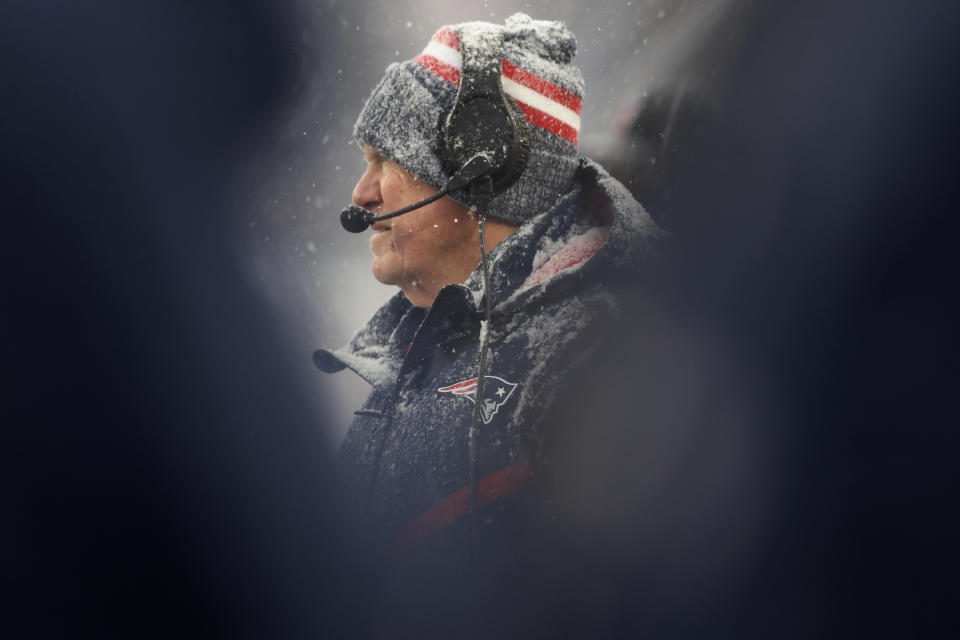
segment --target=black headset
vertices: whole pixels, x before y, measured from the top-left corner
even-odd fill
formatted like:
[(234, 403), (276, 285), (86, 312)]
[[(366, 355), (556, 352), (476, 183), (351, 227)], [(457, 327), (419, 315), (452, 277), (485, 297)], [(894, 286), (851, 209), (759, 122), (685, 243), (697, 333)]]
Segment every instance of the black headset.
[(508, 189), (523, 173), (529, 158), (529, 128), (521, 109), (502, 91), (501, 75), (502, 33), (492, 30), (477, 35), (466, 28), (460, 35), (462, 65), (460, 86), (452, 108), (440, 125), (442, 164), (450, 176), (446, 186), (435, 195), (398, 210), (377, 217), (357, 205), (350, 205), (341, 212), (341, 225), (349, 232), (360, 233), (377, 222), (398, 216), (427, 205), (452, 192), (470, 187), (470, 201), (483, 214), (492, 197)]

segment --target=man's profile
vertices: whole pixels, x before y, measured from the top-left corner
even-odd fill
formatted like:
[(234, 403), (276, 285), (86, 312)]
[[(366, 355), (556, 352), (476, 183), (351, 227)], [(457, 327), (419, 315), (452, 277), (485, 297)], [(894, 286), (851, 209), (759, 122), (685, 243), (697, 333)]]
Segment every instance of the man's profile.
[(421, 546), (463, 546), (464, 539), (482, 537), (510, 522), (509, 507), (544, 468), (543, 444), (552, 436), (543, 416), (563, 389), (568, 372), (600, 338), (602, 324), (617, 314), (616, 287), (633, 280), (652, 254), (659, 230), (632, 196), (597, 164), (577, 154), (584, 81), (572, 61), (577, 46), (573, 35), (563, 24), (515, 14), (502, 25), (474, 22), (441, 27), (417, 58), (390, 66), (359, 115), (353, 134), (365, 153), (366, 169), (352, 193), (353, 213), (344, 212), (344, 226), (356, 232), (371, 225), (372, 273), (377, 280), (400, 289), (342, 349), (314, 353), (316, 366), (330, 373), (350, 368), (373, 386), (357, 413), (337, 456), (344, 483), (378, 546), (401, 550)]
[[(375, 223), (370, 241), (373, 258), (371, 269), (375, 278), (382, 283), (398, 286), (416, 307), (430, 307), (440, 289), (447, 284), (464, 282), (481, 260), (477, 237), (477, 213), (449, 198), (443, 198), (420, 209), (417, 214)], [(364, 146), (367, 169), (356, 185), (353, 194), (353, 203), (377, 214), (402, 208), (430, 196), (435, 190), (371, 147)], [(516, 229), (517, 225), (491, 219), (486, 226), (486, 247), (488, 251)]]

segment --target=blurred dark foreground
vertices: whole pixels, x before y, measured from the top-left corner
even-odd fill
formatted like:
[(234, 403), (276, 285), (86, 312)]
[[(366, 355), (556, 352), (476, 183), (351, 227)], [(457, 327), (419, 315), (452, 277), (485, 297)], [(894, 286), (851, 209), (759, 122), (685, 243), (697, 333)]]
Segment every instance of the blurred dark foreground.
[(411, 635), (469, 637), (930, 637), (946, 633), (948, 606), (956, 602), (955, 452), (957, 178), (957, 12), (949, 2), (746, 4), (741, 23), (745, 35), (706, 131), (671, 181), (671, 242), (658, 269), (638, 286), (623, 321), (556, 411), (553, 466), (540, 489), (555, 496), (551, 517), (483, 549), (480, 562), (386, 566), (359, 550), (330, 488), (322, 430), (301, 391), (298, 357), (289, 348), (227, 239), (237, 221), (225, 185), (296, 77), (287, 45), (296, 27), (268, 3), (103, 3), (83, 10), (72, 3), (9, 4), (0, 10), (6, 295), (4, 481), (8, 509), (4, 538), (4, 637), (374, 637)]

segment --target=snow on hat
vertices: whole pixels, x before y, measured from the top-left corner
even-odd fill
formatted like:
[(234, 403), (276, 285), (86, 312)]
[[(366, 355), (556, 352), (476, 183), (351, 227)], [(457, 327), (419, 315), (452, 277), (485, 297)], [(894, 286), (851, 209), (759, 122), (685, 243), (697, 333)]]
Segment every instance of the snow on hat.
[[(526, 169), (515, 183), (492, 199), (488, 208), (489, 215), (518, 225), (551, 208), (558, 199), (570, 189), (575, 171), (583, 89), (583, 79), (578, 69), (571, 64), (576, 48), (575, 37), (562, 22), (534, 20), (521, 12), (507, 18), (504, 26), (481, 22), (465, 23), (440, 27), (420, 55), (411, 60), (389, 65), (385, 76), (367, 101), (355, 124), (354, 135), (358, 141), (370, 146), (437, 190), (445, 186), (448, 178), (442, 163), (443, 146), (441, 133), (446, 117), (454, 103), (460, 81), (461, 60), (459, 34), (466, 28), (476, 30), (488, 29), (501, 31), (503, 43), (501, 81), (505, 94), (516, 101), (529, 123), (530, 155)], [(450, 196), (462, 204), (471, 205), (468, 194), (462, 191)]]

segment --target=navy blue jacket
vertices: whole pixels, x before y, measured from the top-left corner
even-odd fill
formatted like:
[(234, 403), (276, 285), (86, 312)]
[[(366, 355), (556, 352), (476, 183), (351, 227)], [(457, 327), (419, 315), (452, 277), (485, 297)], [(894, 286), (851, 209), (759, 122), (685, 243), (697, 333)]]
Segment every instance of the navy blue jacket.
[[(487, 372), (481, 407), (478, 498), (481, 509), (529, 483), (542, 465), (543, 440), (551, 435), (542, 417), (562, 388), (566, 373), (598, 342), (597, 327), (618, 313), (613, 283), (635, 278), (653, 251), (653, 244), (661, 232), (627, 190), (591, 160), (581, 160), (573, 188), (549, 211), (534, 218), (499, 244), (490, 255), (492, 301)], [(350, 368), (372, 385), (371, 393), (357, 414), (338, 453), (338, 464), (348, 490), (376, 531), (377, 542), (400, 548), (410, 547), (457, 522), (470, 510), (470, 470), (468, 434), (473, 418), (484, 302), (480, 267), (464, 283), (444, 286), (430, 309), (415, 308), (400, 292), (387, 302), (344, 348), (332, 352), (321, 349), (314, 355), (317, 366), (328, 373)]]

